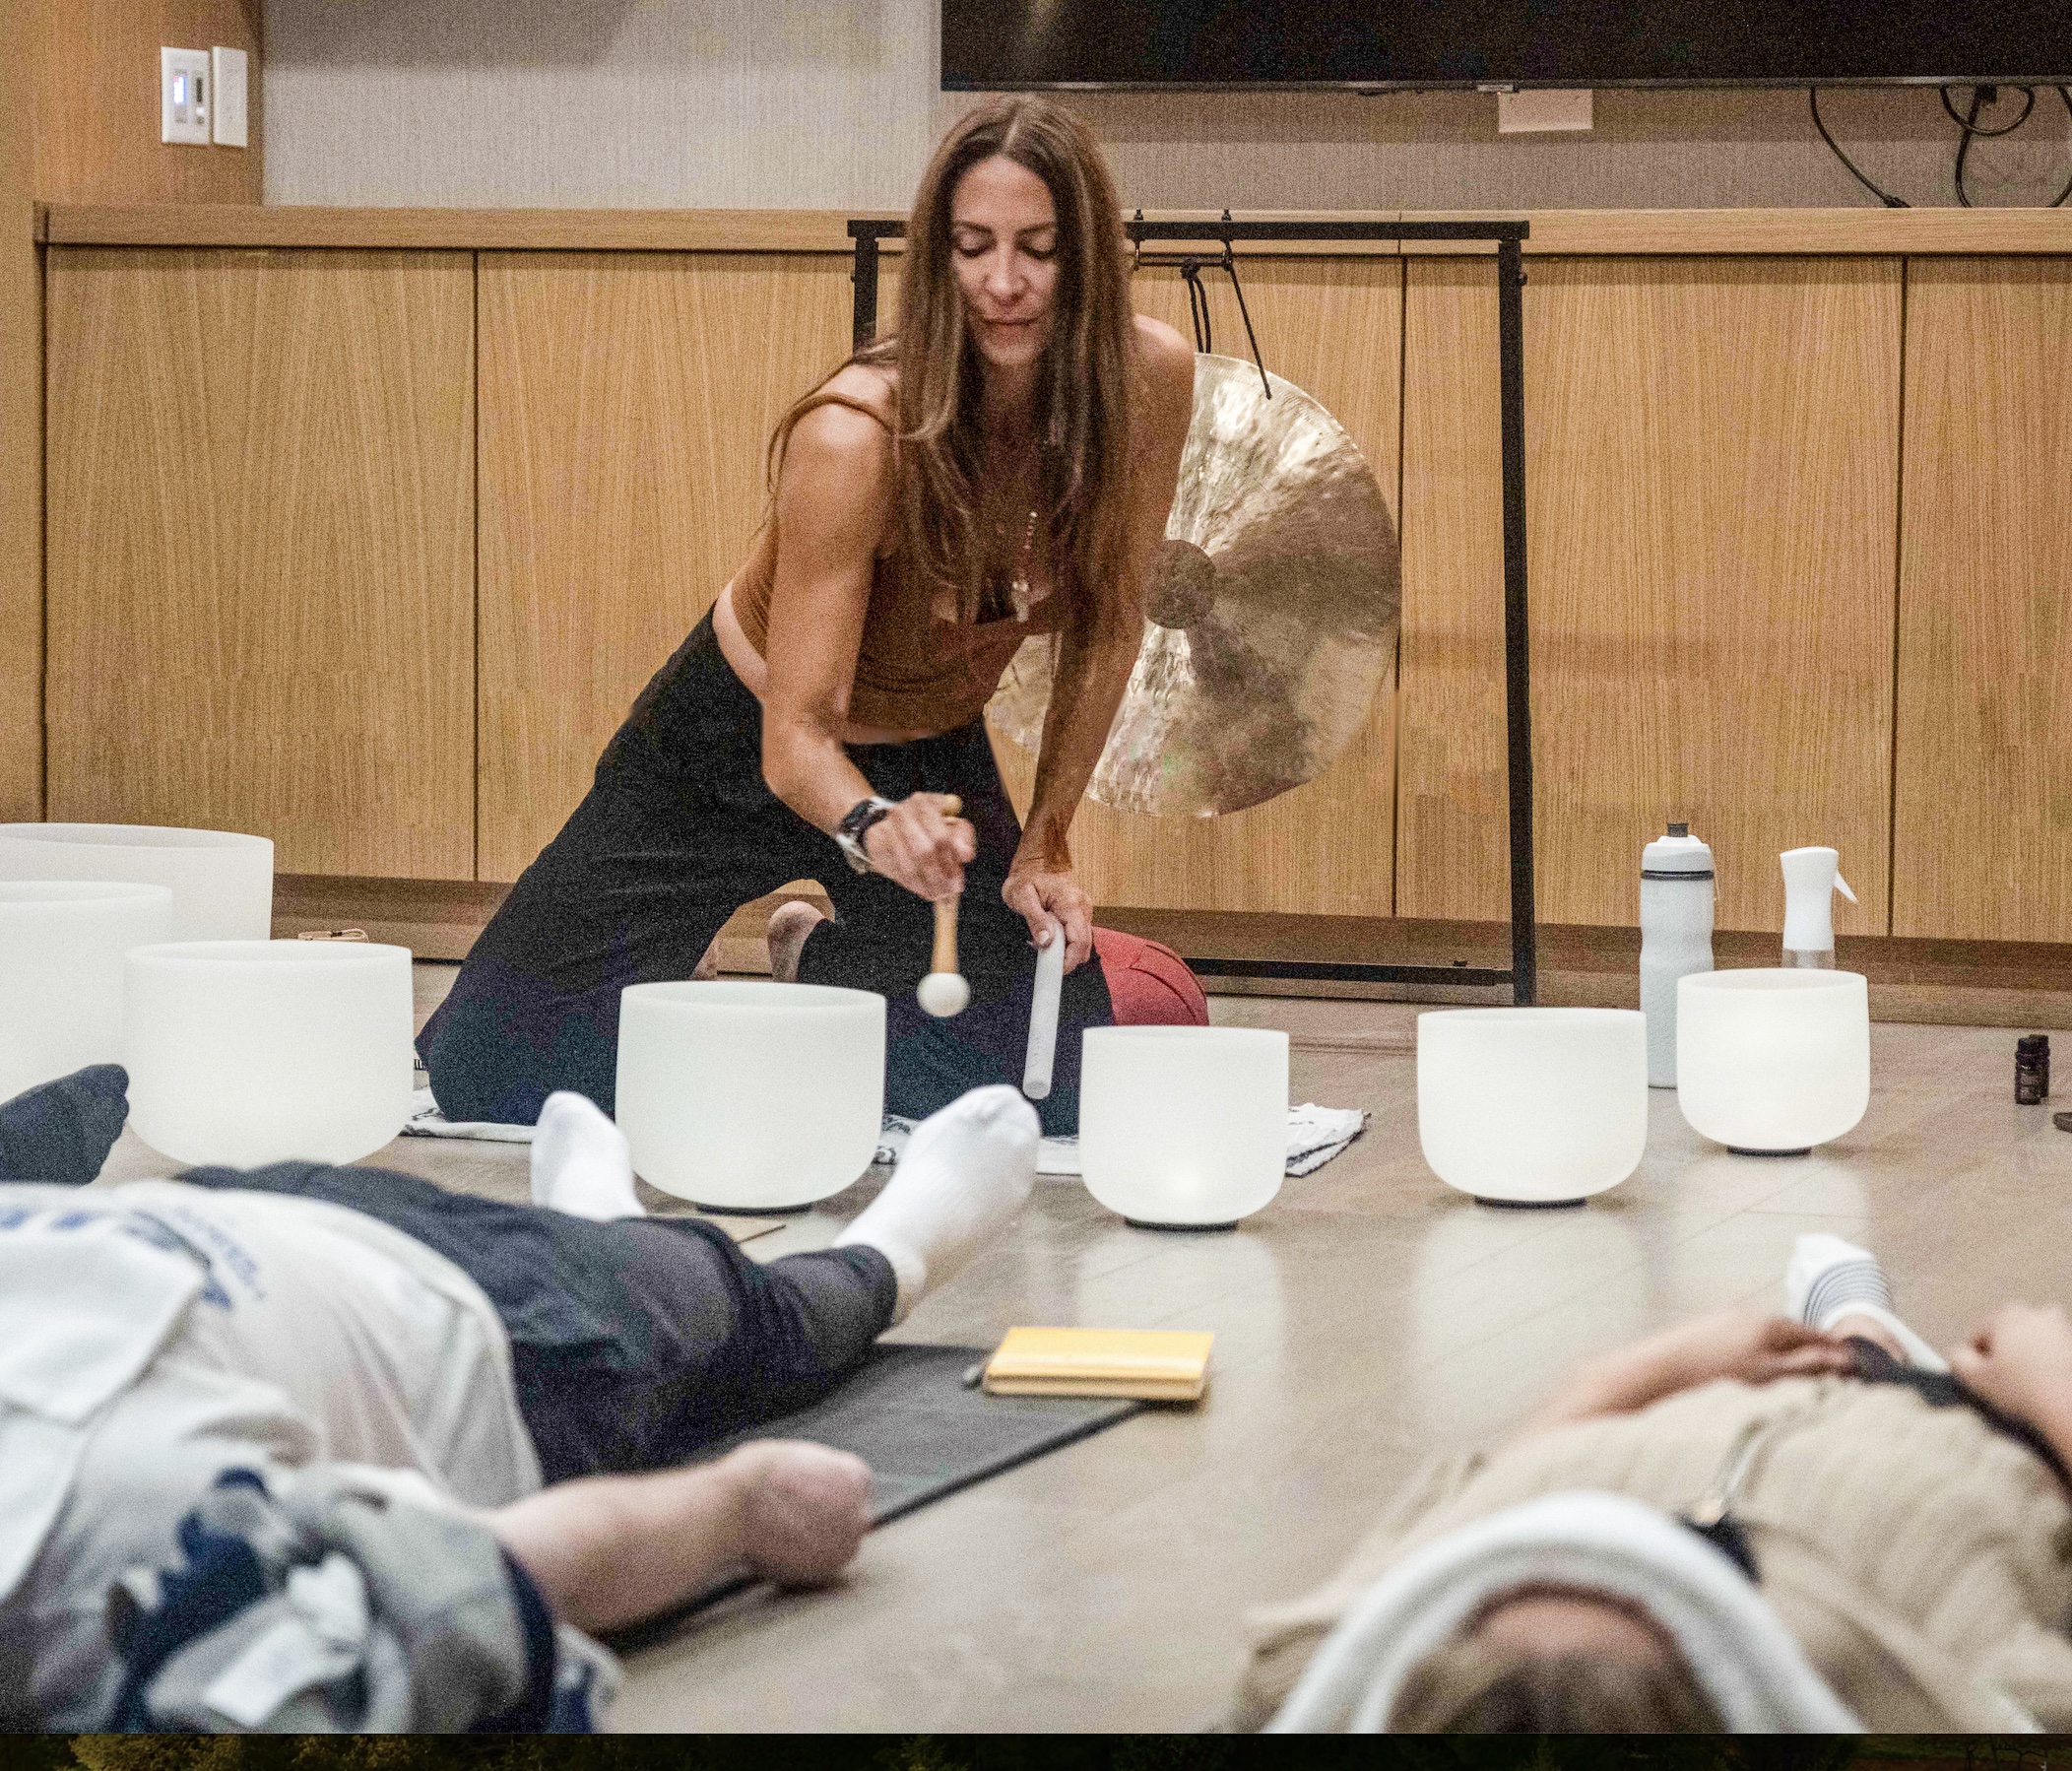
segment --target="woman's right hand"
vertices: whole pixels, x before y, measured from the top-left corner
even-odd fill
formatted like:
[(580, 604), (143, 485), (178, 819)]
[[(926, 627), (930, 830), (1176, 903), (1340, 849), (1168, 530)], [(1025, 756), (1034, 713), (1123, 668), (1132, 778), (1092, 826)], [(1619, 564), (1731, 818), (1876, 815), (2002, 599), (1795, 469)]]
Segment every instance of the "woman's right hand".
[(963, 890), (963, 868), (977, 856), (975, 826), (956, 814), (960, 802), (953, 796), (917, 791), (867, 829), (862, 842), (874, 869), (931, 903), (954, 896)]

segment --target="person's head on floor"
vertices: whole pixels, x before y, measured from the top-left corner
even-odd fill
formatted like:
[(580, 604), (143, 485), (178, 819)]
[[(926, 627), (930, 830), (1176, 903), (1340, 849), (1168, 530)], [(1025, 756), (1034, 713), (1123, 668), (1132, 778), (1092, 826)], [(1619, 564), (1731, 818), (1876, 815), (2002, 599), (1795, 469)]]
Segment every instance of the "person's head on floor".
[(1723, 1725), (1670, 1635), (1638, 1605), (1610, 1594), (1579, 1588), (1529, 1583), (1491, 1600), (1462, 1633), (1410, 1671), (1390, 1716), (1390, 1732), (1412, 1734), (1719, 1733)]
[(1857, 1725), (1750, 1577), (1748, 1561), (1660, 1508), (1610, 1491), (1569, 1490), (1546, 1494), (1462, 1523), (1410, 1550), (1362, 1594), (1317, 1650), (1271, 1725), (1282, 1733), (1858, 1732)]

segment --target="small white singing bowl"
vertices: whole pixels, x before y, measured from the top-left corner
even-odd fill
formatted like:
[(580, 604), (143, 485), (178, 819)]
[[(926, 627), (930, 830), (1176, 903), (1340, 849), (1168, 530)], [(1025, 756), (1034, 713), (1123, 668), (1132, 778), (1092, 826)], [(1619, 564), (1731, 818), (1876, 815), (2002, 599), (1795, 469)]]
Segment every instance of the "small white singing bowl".
[(410, 949), (390, 945), (226, 941), (171, 944), (135, 949), (127, 955), (123, 1060), (130, 1072), (130, 1125), (151, 1148), (183, 1163), (250, 1166), (294, 1158), (344, 1164), (371, 1154), (397, 1135), (410, 1114), (413, 1092), (413, 996)]
[(97, 880), (151, 883), (167, 886), (173, 894), (173, 941), (267, 940), (271, 933), (274, 846), (267, 838), (238, 833), (163, 826), (86, 823), (0, 823), (0, 880)]
[(1645, 1151), (1648, 1124), (1646, 1018), (1638, 1010), (1516, 1007), (1439, 1011), (1419, 1015), (1417, 1045), (1418, 1127), (1424, 1158), (1443, 1182), (1485, 1203), (1508, 1206), (1571, 1206), (1616, 1185), (1635, 1172)]
[(166, 942), (172, 933), (172, 894), (164, 886), (103, 882), (0, 882), (0, 1100), (93, 1064), (119, 1062), (123, 1054), (124, 954), (137, 946)]
[(1288, 1039), (1284, 1031), (1149, 1025), (1090, 1029), (1084, 1034), (1079, 1114), (1079, 1148), (1084, 1182), (1096, 1201), (1139, 1227), (1183, 1229), (1226, 1228), (1269, 1204), (1280, 1188), (1287, 1157)]
[(1700, 1134), (1743, 1154), (1801, 1154), (1855, 1128), (1867, 1109), (1869, 1097), (1869, 1027), (1866, 979), (1859, 973), (1807, 969), (1748, 968), (1694, 974), (1679, 980), (1677, 1016), (1677, 1099), (1687, 1121)]
[(850, 1186), (869, 1169), (882, 1125), (886, 999), (874, 993), (790, 983), (681, 981), (630, 985), (621, 994), (615, 1118), (627, 1138), (635, 1172), (658, 1189), (709, 1209), (760, 1213), (802, 1210)]

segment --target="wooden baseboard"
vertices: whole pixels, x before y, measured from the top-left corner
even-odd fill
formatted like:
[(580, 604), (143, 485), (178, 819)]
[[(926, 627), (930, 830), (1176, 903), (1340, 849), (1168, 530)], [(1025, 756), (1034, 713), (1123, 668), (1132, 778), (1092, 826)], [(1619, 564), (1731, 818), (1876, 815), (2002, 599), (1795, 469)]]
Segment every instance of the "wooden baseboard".
[[(1846, 936), (1837, 939), (1837, 963), (1868, 978), (1873, 1019), (1964, 1025), (2072, 1027), (2072, 946)], [(1099, 911), (1101, 923), (1161, 941), (1190, 956), (1303, 959), (1343, 963), (1509, 966), (1511, 934), (1504, 924), (1151, 910), (1110, 906)], [(1538, 933), (1541, 1002), (1550, 1005), (1638, 1007), (1639, 929), (1543, 924)], [(1216, 989), (1230, 994), (1333, 996), (1470, 1003), (1506, 1001), (1507, 991), (1218, 979)], [(1715, 960), (1724, 968), (1777, 964), (1780, 939), (1774, 932), (1721, 930), (1715, 933)]]
[[(1886, 1021), (2072, 1028), (2072, 946), (1844, 936), (1838, 940), (1838, 963), (1869, 978), (1873, 1018)], [(1106, 907), (1097, 912), (1103, 925), (1156, 939), (1193, 957), (1300, 959), (1331, 962), (1509, 965), (1509, 930), (1501, 924)], [(408, 946), (421, 959), (462, 959), (509, 887), (487, 883), (280, 875), (276, 879), (274, 932), (280, 938), (318, 928), (359, 927), (373, 939)], [(1637, 1007), (1640, 935), (1635, 929), (1547, 925), (1538, 932), (1542, 1003), (1586, 1006)], [(819, 886), (800, 881), (742, 908), (721, 932), (721, 970), (749, 975), (768, 972), (763, 931), (772, 909), (800, 897), (828, 907)], [(1472, 1002), (1503, 1001), (1507, 992), (1248, 980), (1216, 980), (1218, 993)], [(1776, 963), (1779, 937), (1770, 932), (1718, 931), (1715, 938), (1716, 960), (1724, 967)]]
[[(459, 961), (466, 954), (510, 888), (504, 884), (294, 875), (276, 875), (272, 931), (276, 938), (291, 938), (305, 931), (349, 927), (362, 929), (371, 940), (409, 947), (418, 959)], [(780, 904), (802, 898), (830, 908), (819, 886), (802, 881), (743, 907), (722, 930), (721, 970), (746, 974), (769, 972), (763, 933), (770, 912)]]

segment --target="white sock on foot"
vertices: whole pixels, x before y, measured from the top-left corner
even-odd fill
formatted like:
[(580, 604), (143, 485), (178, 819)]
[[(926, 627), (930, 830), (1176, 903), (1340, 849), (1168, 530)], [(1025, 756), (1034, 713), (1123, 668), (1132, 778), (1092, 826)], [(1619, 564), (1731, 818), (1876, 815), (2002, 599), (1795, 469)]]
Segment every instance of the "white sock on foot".
[(588, 1097), (569, 1091), (555, 1091), (545, 1102), (531, 1148), (531, 1192), (534, 1205), (600, 1221), (645, 1215), (634, 1189), (628, 1145), (623, 1134)]
[(903, 1320), (926, 1292), (944, 1282), (1009, 1220), (1025, 1202), (1033, 1184), (1041, 1129), (1035, 1112), (1014, 1088), (994, 1084), (968, 1093), (917, 1126), (893, 1177), (874, 1201), (836, 1237), (836, 1246), (864, 1244), (879, 1249), (893, 1268), (899, 1283), (894, 1322)]
[(1911, 1364), (1923, 1370), (1946, 1371), (1946, 1360), (1893, 1312), (1890, 1279), (1872, 1253), (1828, 1233), (1811, 1233), (1798, 1237), (1783, 1279), (1786, 1311), (1795, 1320), (1822, 1331), (1849, 1315), (1864, 1316), (1886, 1327), (1905, 1349)]

